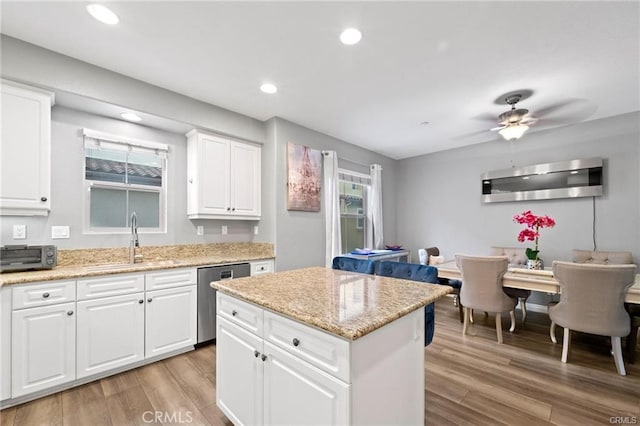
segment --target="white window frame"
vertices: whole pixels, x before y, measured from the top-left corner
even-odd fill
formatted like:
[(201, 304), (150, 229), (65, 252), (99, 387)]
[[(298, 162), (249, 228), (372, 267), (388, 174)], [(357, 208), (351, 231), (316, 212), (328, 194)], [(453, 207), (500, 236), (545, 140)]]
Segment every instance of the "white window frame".
[[(358, 184), (364, 186), (363, 203), (362, 208), (357, 209), (360, 214), (346, 213), (340, 213), (340, 218), (352, 218), (357, 220), (356, 229), (363, 230), (363, 249), (366, 242), (366, 228), (367, 224), (366, 215), (367, 204), (371, 183), (371, 177), (369, 174), (365, 174), (345, 169), (339, 168), (338, 171), (338, 188), (341, 181), (348, 184)], [(338, 189), (339, 195), (342, 195), (339, 190)], [(343, 231), (341, 228), (341, 235)]]
[[(163, 234), (167, 232), (167, 198), (168, 156), (169, 146), (165, 144), (121, 136), (83, 128), (83, 160), (82, 164), (83, 182), (83, 234), (114, 234), (129, 234), (131, 231), (129, 226), (121, 227), (92, 227), (90, 222), (91, 188), (97, 188), (142, 191), (144, 192), (159, 193), (159, 227), (139, 227), (137, 232), (147, 234)], [(85, 147), (98, 146), (104, 143), (109, 149), (127, 151), (137, 150), (144, 151), (153, 151), (164, 153), (162, 160), (162, 184), (159, 188), (145, 185), (90, 180), (86, 179), (86, 154)]]

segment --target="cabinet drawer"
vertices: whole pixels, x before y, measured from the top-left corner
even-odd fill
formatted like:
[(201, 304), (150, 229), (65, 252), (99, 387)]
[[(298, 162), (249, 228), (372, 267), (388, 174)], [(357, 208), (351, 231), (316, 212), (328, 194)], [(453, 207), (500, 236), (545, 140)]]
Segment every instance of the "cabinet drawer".
[(76, 281), (58, 281), (56, 282), (42, 283), (27, 285), (17, 285), (12, 288), (12, 300), (13, 310), (18, 309), (49, 305), (68, 302), (76, 300)]
[(350, 383), (349, 374), (349, 342), (345, 340), (265, 310), (264, 315), (264, 339), (270, 342), (345, 382)]
[(251, 262), (251, 276), (257, 275), (265, 273), (269, 273), (273, 272), (274, 268), (272, 259), (267, 261), (253, 262)]
[(155, 290), (196, 284), (197, 280), (197, 270), (194, 268), (186, 268), (184, 269), (176, 269), (159, 272), (147, 273), (145, 279), (145, 287), (147, 291), (151, 290)]
[(95, 278), (78, 280), (77, 287), (77, 294), (78, 300), (82, 300), (133, 293), (144, 291), (144, 284), (145, 278), (144, 274), (124, 274), (122, 275), (111, 275)]
[(263, 334), (263, 310), (256, 306), (226, 295), (218, 291), (217, 294), (217, 302), (216, 313), (221, 317), (255, 334), (261, 338)]

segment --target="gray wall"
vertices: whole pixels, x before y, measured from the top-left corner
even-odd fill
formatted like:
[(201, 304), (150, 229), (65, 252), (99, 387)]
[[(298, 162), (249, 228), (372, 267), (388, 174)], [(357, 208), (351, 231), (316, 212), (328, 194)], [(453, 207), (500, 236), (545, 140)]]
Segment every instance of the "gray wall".
[(604, 182), (605, 195), (595, 198), (596, 232), (597, 250), (620, 250), (631, 251), (636, 262), (640, 261), (640, 193), (638, 183), (640, 179), (640, 112), (623, 115), (529, 134), (512, 144), (502, 140), (446, 151), (399, 161), (397, 168), (397, 198), (402, 201), (398, 208), (398, 241), (415, 250), (422, 247), (438, 246), (445, 258), (451, 259), (456, 252), (472, 254), (487, 254), (490, 246), (532, 247), (533, 242), (520, 243), (515, 239), (522, 226), (511, 221), (514, 215), (530, 209), (536, 214), (548, 214), (556, 220), (556, 227), (542, 229), (540, 241), (541, 258), (550, 265), (552, 260), (570, 260), (570, 250), (574, 248), (592, 249), (593, 198), (547, 200), (485, 204), (481, 203), (481, 186), (480, 175), (485, 171), (510, 168), (512, 159), (516, 167), (533, 164), (584, 158), (600, 157), (605, 159)]
[(337, 152), (340, 167), (368, 174), (368, 165), (376, 163), (382, 165), (384, 220), (384, 241), (391, 244), (396, 242), (396, 160), (391, 159), (340, 140), (306, 128), (279, 118), (274, 118), (268, 122), (267, 145), (272, 144), (276, 153), (274, 187), (275, 195), (276, 239), (277, 270), (286, 270), (309, 266), (324, 266), (325, 252), (325, 233), (324, 204), (319, 212), (288, 211), (286, 205), (287, 187), (287, 142), (303, 145), (319, 150), (333, 150)]
[[(166, 132), (122, 121), (98, 116), (54, 105), (52, 112), (52, 173), (51, 212), (47, 217), (32, 217), (2, 216), (0, 244), (55, 244), (61, 248), (79, 248), (128, 246), (129, 234), (107, 234), (99, 235), (82, 233), (83, 180), (84, 166), (82, 128), (86, 127), (95, 130), (168, 144), (170, 148), (168, 156), (167, 183), (167, 233), (141, 233), (140, 239), (141, 245), (155, 245), (197, 243), (253, 241), (253, 225), (258, 222), (206, 220), (188, 220), (187, 215), (186, 182), (187, 174), (186, 139), (184, 135)], [(69, 225), (71, 238), (52, 240), (50, 226)], [(27, 225), (27, 240), (12, 240), (12, 227), (15, 223)], [(204, 236), (196, 236), (196, 225), (202, 225), (206, 228)], [(228, 235), (221, 235), (221, 228), (223, 224), (228, 226)]]

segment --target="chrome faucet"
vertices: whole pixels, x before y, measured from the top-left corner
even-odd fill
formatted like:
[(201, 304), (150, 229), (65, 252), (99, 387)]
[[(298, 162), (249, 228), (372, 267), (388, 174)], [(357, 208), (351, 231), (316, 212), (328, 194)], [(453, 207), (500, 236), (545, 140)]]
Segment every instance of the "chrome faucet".
[(130, 264), (135, 264), (136, 259), (142, 256), (136, 255), (136, 248), (139, 247), (138, 231), (137, 224), (137, 216), (134, 210), (131, 215), (131, 238), (130, 245), (129, 258)]

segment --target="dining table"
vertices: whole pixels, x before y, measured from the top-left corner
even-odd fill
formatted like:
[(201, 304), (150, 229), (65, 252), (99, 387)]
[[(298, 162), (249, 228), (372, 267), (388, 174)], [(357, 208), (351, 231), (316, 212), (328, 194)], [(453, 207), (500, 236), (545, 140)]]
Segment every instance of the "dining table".
[[(551, 294), (560, 294), (560, 286), (551, 269), (546, 269), (538, 270), (521, 267), (512, 267), (510, 266), (503, 277), (503, 287), (515, 288), (543, 292)], [(436, 265), (438, 272), (438, 278), (456, 279), (461, 280), (461, 273), (457, 266), (455, 261), (453, 260)], [(637, 274), (634, 283), (628, 290), (625, 297), (625, 303), (640, 304), (640, 274)]]

